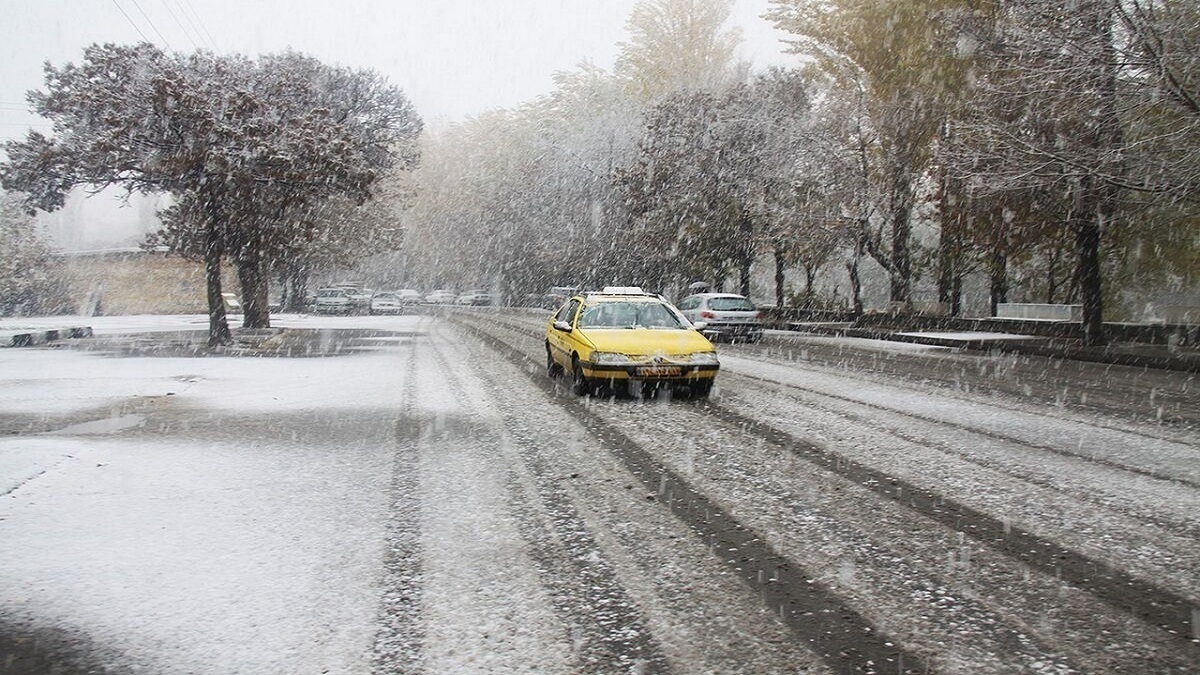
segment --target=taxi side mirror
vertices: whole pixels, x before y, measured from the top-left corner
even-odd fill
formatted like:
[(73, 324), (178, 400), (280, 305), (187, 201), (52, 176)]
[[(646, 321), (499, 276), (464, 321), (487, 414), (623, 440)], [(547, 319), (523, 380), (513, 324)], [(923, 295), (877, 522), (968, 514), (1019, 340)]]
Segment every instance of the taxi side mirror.
[(555, 320), (552, 325), (554, 329), (564, 332), (568, 332), (568, 333), (572, 331), (571, 325), (567, 322), (562, 320)]

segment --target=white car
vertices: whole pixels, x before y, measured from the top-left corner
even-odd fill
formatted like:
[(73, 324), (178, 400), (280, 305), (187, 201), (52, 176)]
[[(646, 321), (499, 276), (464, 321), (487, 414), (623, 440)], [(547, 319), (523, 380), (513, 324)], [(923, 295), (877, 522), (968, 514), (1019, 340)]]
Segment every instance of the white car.
[(491, 294), (487, 291), (482, 289), (475, 289), (466, 292), (458, 297), (457, 304), (461, 305), (476, 306), (487, 306), (492, 304)]
[(414, 289), (402, 289), (396, 292), (402, 304), (406, 306), (414, 306), (422, 304), (424, 300), (420, 292)]
[(763, 333), (763, 313), (757, 309), (749, 299), (741, 295), (726, 293), (700, 293), (686, 297), (678, 304), (678, 308), (684, 315), (698, 330), (711, 340), (721, 340), (755, 342), (761, 340)]
[(346, 288), (336, 287), (327, 287), (318, 289), (314, 303), (314, 311), (318, 313), (326, 313), (347, 314), (352, 310), (352, 304), (349, 292)]
[(440, 289), (430, 292), (425, 298), (425, 302), (432, 304), (454, 304), (459, 296), (451, 290), (444, 289)]
[(370, 303), (369, 312), (371, 315), (392, 314), (399, 314), (403, 312), (405, 308), (401, 296), (395, 292), (377, 292), (373, 294)]
[(367, 311), (369, 310), (374, 291), (368, 288), (361, 289), (348, 289), (350, 301), (352, 309), (360, 311)]

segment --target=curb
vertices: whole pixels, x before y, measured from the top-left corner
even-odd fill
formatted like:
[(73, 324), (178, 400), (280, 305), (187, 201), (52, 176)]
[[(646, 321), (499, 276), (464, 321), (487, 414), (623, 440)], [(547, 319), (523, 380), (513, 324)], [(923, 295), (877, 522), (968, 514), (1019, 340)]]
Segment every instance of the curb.
[(89, 326), (71, 327), (5, 334), (0, 334), (0, 347), (21, 347), (36, 346), (63, 339), (92, 337), (93, 329)]

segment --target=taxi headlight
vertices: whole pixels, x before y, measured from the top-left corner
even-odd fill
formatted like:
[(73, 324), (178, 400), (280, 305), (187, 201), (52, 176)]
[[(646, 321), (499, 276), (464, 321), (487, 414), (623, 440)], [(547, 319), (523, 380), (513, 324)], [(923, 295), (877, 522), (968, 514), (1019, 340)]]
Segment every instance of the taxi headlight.
[(700, 352), (691, 354), (690, 362), (693, 364), (702, 365), (718, 365), (719, 363), (717, 355), (715, 352)]
[(601, 352), (597, 351), (592, 353), (591, 358), (592, 363), (599, 365), (620, 365), (630, 362), (629, 356), (621, 353), (607, 352)]

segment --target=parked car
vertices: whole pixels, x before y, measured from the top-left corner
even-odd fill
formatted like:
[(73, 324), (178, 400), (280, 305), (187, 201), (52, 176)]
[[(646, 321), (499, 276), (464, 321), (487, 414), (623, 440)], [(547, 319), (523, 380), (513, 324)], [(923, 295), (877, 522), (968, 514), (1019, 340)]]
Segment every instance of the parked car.
[(425, 302), (429, 304), (454, 304), (457, 300), (458, 296), (454, 291), (446, 289), (439, 289), (431, 292), (425, 296)]
[(487, 306), (492, 304), (492, 299), (491, 295), (488, 291), (481, 289), (475, 289), (466, 292), (458, 297), (457, 304), (461, 305), (478, 306)]
[(758, 342), (763, 336), (763, 313), (757, 309), (749, 299), (741, 295), (726, 293), (699, 293), (684, 298), (679, 304), (679, 309), (695, 327), (711, 340), (720, 340)]
[(368, 288), (358, 288), (354, 289), (349, 289), (349, 297), (352, 311), (367, 312), (369, 310), (374, 291)]
[(719, 362), (714, 345), (691, 326), (679, 311), (660, 296), (647, 293), (636, 287), (609, 287), (601, 291), (576, 295), (568, 300), (552, 317), (546, 329), (545, 342), (548, 372), (552, 378), (567, 372), (572, 379), (572, 390), (579, 395), (588, 395), (602, 386), (612, 389), (627, 387), (634, 382), (683, 390), (700, 397), (709, 395), (719, 368)]
[(424, 300), (420, 292), (415, 289), (402, 289), (396, 292), (402, 304), (411, 309), (416, 306), (422, 304)]
[(561, 307), (564, 302), (579, 292), (579, 287), (559, 286), (552, 286), (544, 295), (540, 301), (540, 306), (553, 310)]
[(399, 314), (404, 311), (405, 307), (401, 297), (397, 292), (377, 292), (373, 294), (370, 303), (369, 312), (371, 315), (392, 314)]
[(348, 314), (352, 308), (350, 294), (346, 288), (338, 287), (327, 287), (318, 289), (314, 303), (314, 311), (318, 313)]

